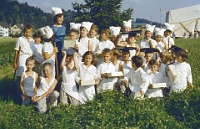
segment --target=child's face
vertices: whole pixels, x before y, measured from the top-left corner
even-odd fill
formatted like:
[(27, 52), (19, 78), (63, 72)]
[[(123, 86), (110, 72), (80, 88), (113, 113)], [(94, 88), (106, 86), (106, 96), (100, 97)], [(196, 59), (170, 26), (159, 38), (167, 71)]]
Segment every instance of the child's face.
[(145, 39), (147, 39), (147, 40), (151, 38), (151, 32), (149, 31), (145, 31)]
[(42, 43), (41, 42), (41, 38), (39, 37), (34, 37), (34, 40), (36, 44)]
[(80, 31), (81, 37), (84, 37), (82, 38), (87, 37), (88, 31), (87, 29), (83, 27)]
[(72, 62), (72, 56), (66, 56), (66, 60), (65, 58), (66, 64), (68, 64)]
[(35, 66), (35, 62), (33, 61), (28, 61), (26, 64), (27, 71), (31, 71), (34, 67)]
[(124, 26), (124, 32), (126, 32), (130, 31), (130, 27), (126, 26)]
[(177, 58), (177, 54), (172, 50), (171, 51), (171, 56), (174, 60), (175, 59)]
[(122, 55), (123, 61), (125, 61), (129, 60), (130, 54), (127, 52), (123, 52)]
[(146, 61), (147, 62), (148, 62), (152, 59), (153, 55), (152, 53), (146, 53), (144, 57), (145, 57)]
[(165, 31), (164, 33), (165, 37), (172, 35), (171, 34), (171, 32), (169, 31)]
[(161, 35), (157, 35), (156, 38), (157, 43), (158, 42), (162, 41), (162, 36)]
[(168, 60), (165, 56), (161, 55), (163, 56), (160, 56), (161, 61), (165, 64), (169, 63), (168, 62)]
[(90, 31), (90, 37), (93, 38), (96, 36), (97, 32), (93, 29), (91, 30)]
[(24, 33), (24, 35), (28, 40), (31, 36), (32, 34), (32, 29), (26, 29)]
[(108, 37), (105, 33), (101, 33), (101, 39), (105, 41), (109, 38)]
[(105, 63), (109, 63), (109, 62), (111, 58), (111, 57), (110, 53), (105, 53), (104, 55), (103, 53), (103, 58)]
[(76, 33), (72, 32), (71, 32), (69, 36), (70, 40), (75, 40), (79, 37), (78, 36)]
[(128, 42), (131, 43), (135, 42), (135, 37), (131, 36), (128, 37)]
[(59, 26), (60, 25), (62, 24), (64, 20), (64, 16), (63, 15), (60, 17), (58, 17), (56, 22)]
[(183, 60), (182, 56), (178, 55), (177, 58), (178, 62), (182, 63), (183, 62), (185, 61)]
[(45, 66), (43, 69), (43, 70), (45, 77), (49, 77), (52, 76), (53, 68), (49, 66)]
[(154, 75), (158, 70), (158, 65), (149, 65), (149, 68)]
[(86, 55), (85, 58), (84, 62), (86, 66), (87, 65), (91, 65), (92, 61), (93, 60), (92, 55)]

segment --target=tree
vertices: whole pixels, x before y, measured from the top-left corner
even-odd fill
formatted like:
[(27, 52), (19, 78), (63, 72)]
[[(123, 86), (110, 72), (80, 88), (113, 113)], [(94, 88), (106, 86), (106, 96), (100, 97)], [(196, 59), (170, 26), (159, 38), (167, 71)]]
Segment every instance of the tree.
[(122, 24), (124, 20), (128, 20), (132, 18), (133, 9), (131, 8), (129, 8), (126, 10), (121, 11), (122, 5), (122, 1), (124, 0), (83, 0), (86, 2), (81, 4), (80, 4), (76, 2), (71, 4), (73, 5), (72, 6), (75, 11), (75, 17), (74, 21), (77, 22), (88, 21), (92, 22), (98, 26), (100, 30), (107, 28), (111, 26), (122, 26)]

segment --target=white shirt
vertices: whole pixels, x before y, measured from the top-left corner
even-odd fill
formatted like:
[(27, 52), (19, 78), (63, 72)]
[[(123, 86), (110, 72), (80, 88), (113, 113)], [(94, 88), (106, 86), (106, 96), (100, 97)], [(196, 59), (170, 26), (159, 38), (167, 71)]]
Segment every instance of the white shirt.
[(161, 52), (165, 51), (164, 50), (165, 44), (164, 43), (160, 41), (160, 42), (157, 43), (155, 47), (156, 48)]
[(127, 64), (123, 61), (122, 60), (122, 63), (123, 73), (125, 77), (129, 72), (132, 67), (132, 62), (130, 61), (127, 62)]
[(187, 82), (190, 83), (192, 83), (192, 77), (191, 68), (189, 64), (185, 62), (179, 63), (181, 62), (176, 62), (178, 63), (171, 64), (175, 66), (175, 69), (178, 75), (177, 77), (177, 81), (176, 82), (172, 84), (171, 91), (176, 92), (184, 91), (187, 87)]
[(89, 41), (91, 45), (92, 44), (91, 40), (87, 37), (85, 38), (81, 38), (79, 43), (78, 41), (77, 43), (79, 50), (78, 52), (81, 57), (82, 57), (85, 52), (88, 51), (88, 47)]
[(119, 66), (121, 62), (120, 60), (117, 60), (117, 63), (115, 65), (113, 64), (115, 67), (115, 72), (119, 72)]
[(150, 48), (150, 44), (149, 43), (151, 39), (153, 47), (155, 47), (157, 43), (156, 42), (156, 41), (150, 38), (149, 40), (143, 39), (140, 41), (139, 45), (140, 49), (145, 48)]
[[(136, 50), (135, 49), (133, 50), (129, 50), (130, 54), (130, 56), (131, 58), (136, 55)], [(135, 44), (132, 46), (131, 46), (128, 44), (127, 43), (126, 47), (136, 47), (136, 44)]]
[(164, 35), (163, 40), (165, 42), (167, 46), (167, 47), (171, 48), (172, 45), (175, 45), (173, 38), (169, 37), (171, 36), (165, 37)]
[(123, 42), (125, 41), (126, 42), (127, 37), (128, 39), (128, 34), (122, 34), (120, 41), (124, 41)]
[(129, 72), (124, 78), (124, 79), (128, 81), (128, 79), (131, 85), (129, 85), (130, 88), (132, 92), (138, 92), (135, 90), (140, 89), (144, 91), (144, 93), (145, 93), (148, 87), (149, 83), (148, 77), (147, 77), (145, 72), (144, 71), (140, 66), (137, 70), (135, 70), (132, 68)]
[(111, 49), (115, 48), (114, 44), (112, 44), (114, 43), (109, 40), (105, 41), (103, 41), (98, 43), (96, 50), (96, 52), (101, 51), (105, 48)]
[(40, 82), (40, 84), (37, 91), (37, 96), (41, 96), (42, 95), (49, 90), (49, 89), (52, 85), (55, 79), (56, 78), (52, 78), (52, 79), (49, 84), (47, 83), (44, 77), (43, 76)]
[[(162, 73), (156, 72), (155, 74), (151, 73), (148, 73), (147, 76), (149, 80), (149, 84), (159, 83), (163, 83), (164, 81), (164, 79)], [(156, 88), (154, 89), (148, 89), (146, 93), (145, 92), (145, 96), (149, 97), (147, 98), (156, 97), (163, 97), (163, 93), (161, 88)]]
[(93, 52), (95, 52), (97, 46), (99, 42), (99, 41), (95, 36), (94, 38), (90, 38), (91, 44), (92, 44)]
[(115, 72), (115, 67), (112, 62), (106, 63), (105, 62), (101, 63), (98, 67), (98, 71), (99, 69), (100, 74), (108, 73)]
[(43, 44), (34, 44), (32, 48), (33, 52), (33, 57), (38, 63), (42, 63), (44, 61), (43, 52)]
[[(48, 52), (46, 53), (51, 54), (52, 53), (54, 49), (53, 45), (49, 42), (45, 42), (43, 46), (43, 52)], [(46, 60), (51, 60), (55, 61), (55, 54), (48, 59)]]

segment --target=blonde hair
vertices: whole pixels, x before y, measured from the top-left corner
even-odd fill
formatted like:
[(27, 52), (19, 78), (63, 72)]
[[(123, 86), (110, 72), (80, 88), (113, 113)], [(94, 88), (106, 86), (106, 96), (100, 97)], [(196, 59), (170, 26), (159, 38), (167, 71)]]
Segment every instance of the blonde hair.
[(98, 34), (98, 26), (94, 24), (91, 26), (90, 32), (91, 30), (95, 30)]
[(103, 33), (105, 33), (109, 38), (111, 34), (111, 33), (109, 29), (104, 29), (100, 32)]
[(121, 57), (122, 53), (121, 52), (118, 48), (113, 48), (111, 51), (113, 55), (117, 56), (117, 58)]
[(171, 58), (171, 53), (167, 51), (162, 52), (160, 54), (160, 58), (164, 57), (168, 60), (166, 61), (170, 61), (172, 57)]
[(30, 61), (32, 61), (35, 65), (35, 61), (33, 57), (29, 57), (26, 59), (26, 63), (24, 64), (26, 64)]

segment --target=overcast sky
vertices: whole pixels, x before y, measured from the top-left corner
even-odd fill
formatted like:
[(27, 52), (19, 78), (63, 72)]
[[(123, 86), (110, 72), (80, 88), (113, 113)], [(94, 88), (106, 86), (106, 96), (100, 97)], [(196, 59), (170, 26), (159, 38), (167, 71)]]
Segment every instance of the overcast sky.
[[(167, 12), (174, 9), (200, 4), (200, 0), (123, 0), (122, 9), (126, 9), (130, 7), (131, 7), (134, 9), (133, 16), (134, 20), (136, 20), (136, 18), (143, 18), (154, 21), (159, 22), (161, 18), (161, 23), (164, 23), (165, 21), (166, 12)], [(83, 0), (18, 0), (18, 2), (23, 3), (27, 2), (30, 5), (40, 7), (43, 11), (47, 12), (51, 12), (51, 7), (60, 7), (64, 9), (65, 10), (72, 9), (72, 7), (71, 3), (75, 1), (79, 3), (83, 3), (85, 1)], [(161, 12), (160, 10), (161, 7)]]

